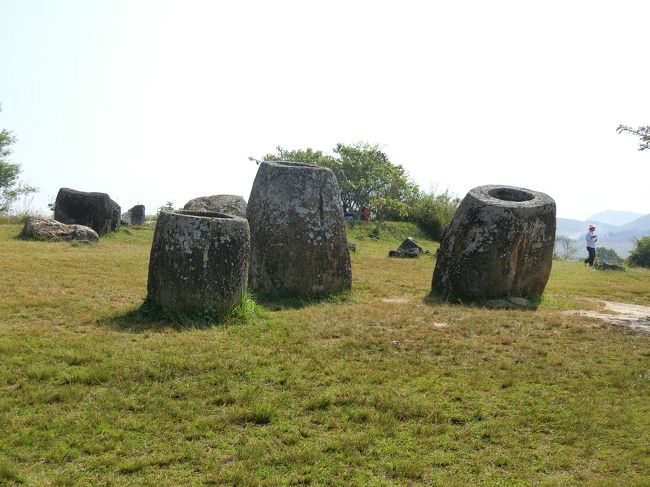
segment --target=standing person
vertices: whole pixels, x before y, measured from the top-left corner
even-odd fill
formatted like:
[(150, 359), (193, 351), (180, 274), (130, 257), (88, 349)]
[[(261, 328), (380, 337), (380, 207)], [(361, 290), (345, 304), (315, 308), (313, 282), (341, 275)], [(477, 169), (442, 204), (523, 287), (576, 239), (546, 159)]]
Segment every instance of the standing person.
[(593, 267), (596, 254), (596, 242), (598, 238), (595, 232), (596, 227), (594, 224), (590, 224), (587, 233), (585, 234), (586, 246), (588, 253), (588, 258), (584, 260), (584, 263), (589, 265), (589, 267)]

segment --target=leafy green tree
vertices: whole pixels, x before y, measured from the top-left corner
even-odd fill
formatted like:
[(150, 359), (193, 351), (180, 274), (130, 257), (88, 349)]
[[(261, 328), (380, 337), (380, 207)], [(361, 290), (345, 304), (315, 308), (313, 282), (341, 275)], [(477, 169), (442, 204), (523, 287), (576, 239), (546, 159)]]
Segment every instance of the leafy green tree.
[(409, 221), (413, 220), (414, 209), (412, 205), (394, 198), (372, 198), (371, 204), (376, 220), (385, 221)]
[(399, 214), (405, 210), (403, 204), (412, 204), (417, 200), (420, 191), (417, 185), (410, 180), (404, 168), (391, 162), (389, 158), (378, 146), (365, 143), (347, 145), (339, 143), (333, 150), (333, 156), (309, 148), (305, 150), (287, 150), (277, 146), (275, 154), (266, 154), (264, 161), (281, 160), (311, 163), (330, 168), (334, 172), (340, 188), (344, 211), (348, 213), (358, 212), (364, 207), (380, 208), (384, 216)]
[(650, 268), (650, 236), (647, 236), (640, 239), (635, 239), (636, 248), (631, 252), (627, 260), (630, 265), (635, 266), (641, 267)]
[(432, 190), (427, 194), (422, 193), (415, 203), (413, 211), (413, 219), (431, 239), (436, 240), (440, 239), (443, 227), (451, 221), (461, 201), (447, 191), (439, 194)]
[(11, 145), (16, 142), (15, 136), (3, 128), (0, 132), (0, 214), (7, 214), (15, 202), (20, 196), (29, 194), (37, 191), (37, 188), (28, 185), (19, 181), (19, 176), (21, 169), (19, 164), (9, 162), (8, 157), (12, 154)]
[(596, 260), (599, 262), (603, 262), (611, 264), (620, 265), (624, 263), (624, 259), (617, 254), (615, 250), (609, 248), (603, 247), (598, 247), (596, 250)]
[(650, 126), (641, 126), (636, 129), (621, 124), (617, 127), (617, 131), (619, 134), (624, 132), (633, 134), (640, 138), (639, 146), (638, 150), (641, 151), (648, 149), (650, 149)]

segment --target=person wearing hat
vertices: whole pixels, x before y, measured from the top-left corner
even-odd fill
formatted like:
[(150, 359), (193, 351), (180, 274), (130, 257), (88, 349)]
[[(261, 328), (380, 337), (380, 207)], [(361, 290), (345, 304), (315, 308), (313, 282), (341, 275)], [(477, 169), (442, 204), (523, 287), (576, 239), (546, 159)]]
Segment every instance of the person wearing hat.
[(596, 242), (598, 237), (595, 233), (596, 226), (593, 224), (588, 225), (588, 230), (585, 236), (586, 243), (586, 247), (588, 252), (588, 258), (584, 260), (584, 263), (589, 265), (589, 267), (593, 267), (596, 254)]

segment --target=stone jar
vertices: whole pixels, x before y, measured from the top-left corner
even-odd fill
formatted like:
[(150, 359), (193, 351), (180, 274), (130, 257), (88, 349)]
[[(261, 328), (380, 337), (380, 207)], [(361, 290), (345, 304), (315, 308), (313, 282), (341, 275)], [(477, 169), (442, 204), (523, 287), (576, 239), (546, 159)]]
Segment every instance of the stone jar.
[(131, 225), (140, 226), (144, 225), (145, 219), (145, 209), (144, 205), (136, 205), (129, 209), (126, 213), (122, 214), (120, 219), (122, 224), (127, 225)]
[(77, 224), (90, 227), (100, 235), (113, 231), (119, 230), (120, 218), (120, 206), (105, 193), (95, 192), (83, 192), (68, 188), (60, 188), (55, 201), (54, 219), (62, 223), (69, 224)]
[(250, 245), (250, 235), (248, 223), (245, 219), (212, 212), (179, 211), (161, 212), (158, 217), (150, 257), (148, 281), (148, 302), (168, 314), (178, 315), (227, 311), (240, 302), (247, 290), (248, 268)]
[(350, 290), (352, 278), (349, 252), (340, 192), (336, 178), (330, 169), (314, 165), (294, 162), (261, 162), (251, 192), (247, 209), (247, 216), (251, 231), (251, 257), (249, 277), (251, 288), (266, 296), (318, 296)]
[(490, 185), (473, 188), (464, 198), (450, 224), (444, 228), (433, 276), (432, 287), (433, 292), (447, 297), (477, 299), (498, 298), (508, 296), (538, 297), (543, 293), (551, 271), (556, 225), (556, 206), (554, 200), (546, 194), (518, 187)]

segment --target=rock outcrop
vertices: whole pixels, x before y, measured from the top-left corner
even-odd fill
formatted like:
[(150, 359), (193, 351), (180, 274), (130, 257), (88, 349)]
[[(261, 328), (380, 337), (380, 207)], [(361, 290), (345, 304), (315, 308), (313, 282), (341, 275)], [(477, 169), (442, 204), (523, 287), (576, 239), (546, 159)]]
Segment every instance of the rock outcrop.
[(245, 200), (242, 196), (234, 195), (215, 195), (211, 196), (205, 196), (192, 199), (185, 204), (184, 210), (197, 211), (208, 211), (246, 218), (247, 205)]
[(512, 296), (539, 296), (543, 293), (551, 270), (556, 226), (556, 206), (554, 200), (546, 194), (518, 187), (489, 185), (472, 189), (462, 201), (451, 223), (444, 228), (432, 281), (432, 289), (434, 293), (450, 297), (476, 299), (488, 299)]
[(352, 278), (349, 252), (340, 192), (335, 176), (330, 169), (314, 165), (292, 162), (261, 162), (252, 188), (247, 210), (247, 216), (251, 231), (251, 256), (249, 280), (251, 288), (262, 294), (270, 296), (289, 296), (293, 295), (316, 296), (350, 290)]
[(423, 251), (422, 247), (413, 239), (410, 236), (401, 243), (397, 250), (393, 250), (389, 251), (389, 257), (417, 258)]
[(158, 217), (150, 257), (148, 280), (148, 303), (172, 316), (193, 315), (216, 316), (239, 304), (247, 289), (250, 236), (248, 222), (244, 219), (223, 214), (208, 212), (196, 212), (181, 210), (173, 212), (161, 212)]
[(31, 216), (26, 221), (22, 231), (22, 236), (26, 238), (41, 240), (63, 240), (98, 241), (99, 237), (96, 231), (89, 227), (76, 224), (64, 224), (53, 219), (36, 216)]
[(61, 188), (58, 193), (56, 198), (54, 219), (62, 223), (69, 224), (77, 224), (87, 226), (93, 229), (100, 235), (119, 229), (120, 216), (121, 212), (118, 204), (110, 198), (108, 194), (97, 192), (83, 192), (68, 188)]

